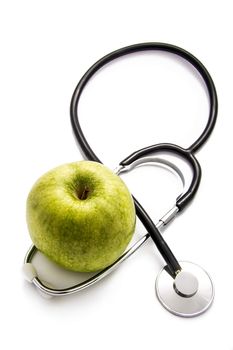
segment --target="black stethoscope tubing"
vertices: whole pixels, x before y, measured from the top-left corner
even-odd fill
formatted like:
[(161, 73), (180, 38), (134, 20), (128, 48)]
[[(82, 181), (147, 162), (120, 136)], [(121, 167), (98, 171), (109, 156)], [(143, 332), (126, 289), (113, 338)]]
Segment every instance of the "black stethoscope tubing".
[[(188, 148), (183, 148), (177, 145), (169, 143), (162, 143), (149, 146), (141, 149), (133, 153), (122, 161), (120, 165), (126, 166), (138, 159), (149, 154), (164, 151), (177, 154), (188, 162), (192, 169), (193, 173), (192, 181), (187, 191), (176, 201), (176, 205), (180, 211), (186, 207), (188, 203), (192, 200), (198, 189), (201, 178), (201, 167), (194, 155), (206, 141), (210, 135), (215, 125), (218, 107), (216, 90), (212, 78), (202, 63), (194, 56), (185, 50), (176, 46), (164, 43), (151, 42), (137, 44), (121, 48), (108, 54), (93, 64), (83, 76), (76, 87), (71, 100), (70, 110), (71, 122), (74, 134), (83, 153), (87, 159), (101, 163), (100, 159), (95, 154), (88, 143), (84, 135), (79, 122), (78, 111), (78, 104), (83, 90), (90, 79), (98, 70), (108, 63), (122, 56), (137, 52), (154, 50), (159, 51), (166, 51), (170, 53), (178, 55), (186, 60), (195, 67), (202, 77), (206, 85), (209, 97), (210, 106), (208, 119), (205, 127), (202, 133), (195, 142), (191, 144)], [(166, 262), (169, 273), (174, 277), (181, 269), (180, 265), (171, 250), (148, 214), (138, 201), (133, 197), (135, 203), (136, 213), (138, 217), (150, 235), (157, 247)]]

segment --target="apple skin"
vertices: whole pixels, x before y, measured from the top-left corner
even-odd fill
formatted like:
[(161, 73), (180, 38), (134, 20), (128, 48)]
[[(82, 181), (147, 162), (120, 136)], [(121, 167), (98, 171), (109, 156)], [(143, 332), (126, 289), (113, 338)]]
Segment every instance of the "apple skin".
[(136, 218), (134, 204), (131, 194), (120, 177), (115, 174), (105, 166), (99, 163), (90, 161), (80, 161), (59, 166), (40, 177), (29, 193), (27, 201), (27, 222), (30, 235), (35, 246), (53, 261), (70, 270), (82, 272), (92, 272), (105, 268), (115, 261), (124, 251), (134, 234)]

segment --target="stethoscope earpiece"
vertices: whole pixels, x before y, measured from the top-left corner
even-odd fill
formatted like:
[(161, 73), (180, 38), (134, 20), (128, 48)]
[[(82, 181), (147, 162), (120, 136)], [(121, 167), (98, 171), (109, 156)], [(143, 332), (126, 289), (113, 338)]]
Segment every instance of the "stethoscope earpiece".
[(155, 288), (156, 294), (161, 304), (170, 312), (178, 316), (187, 317), (193, 317), (204, 313), (212, 304), (214, 296), (214, 290), (213, 283), (207, 272), (198, 265), (194, 264), (194, 263), (182, 261), (180, 263), (182, 270), (178, 272), (175, 278), (170, 275), (165, 267), (161, 270), (156, 279)]

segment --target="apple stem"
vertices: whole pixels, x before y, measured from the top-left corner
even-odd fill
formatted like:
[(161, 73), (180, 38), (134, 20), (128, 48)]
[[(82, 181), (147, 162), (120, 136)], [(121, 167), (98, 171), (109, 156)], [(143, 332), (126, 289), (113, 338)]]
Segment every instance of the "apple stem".
[(88, 195), (88, 193), (91, 191), (88, 189), (89, 188), (85, 186), (79, 197), (80, 200), (84, 200), (87, 199)]

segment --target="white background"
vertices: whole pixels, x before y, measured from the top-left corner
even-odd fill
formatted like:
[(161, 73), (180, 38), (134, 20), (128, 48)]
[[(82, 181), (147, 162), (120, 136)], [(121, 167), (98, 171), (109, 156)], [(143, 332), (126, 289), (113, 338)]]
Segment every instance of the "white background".
[[(0, 1), (0, 73), (1, 225), (0, 245), (1, 273), (1, 328), (0, 347), (6, 349), (18, 348), (29, 349), (117, 349), (122, 348), (143, 349), (233, 349), (232, 324), (233, 320), (232, 233), (231, 223), (232, 209), (232, 127), (233, 29), (231, 1), (136, 1), (78, 1), (9, 1)], [(161, 41), (175, 44), (189, 50), (206, 65), (216, 84), (219, 100), (218, 122), (210, 140), (197, 156), (203, 168), (203, 176), (199, 192), (191, 206), (166, 230), (165, 237), (180, 260), (189, 260), (200, 264), (210, 273), (215, 283), (216, 297), (212, 308), (204, 315), (191, 319), (184, 319), (174, 316), (161, 307), (155, 297), (154, 286), (155, 277), (163, 263), (151, 241), (113, 274), (98, 285), (71, 297), (48, 300), (43, 299), (32, 286), (22, 280), (21, 268), (24, 255), (30, 243), (25, 216), (26, 197), (34, 181), (48, 169), (63, 163), (82, 159), (72, 134), (69, 118), (69, 103), (75, 85), (89, 66), (105, 54), (123, 46), (143, 41)], [(133, 151), (147, 145), (159, 142), (174, 142), (186, 147), (198, 135), (206, 120), (208, 112), (207, 94), (197, 74), (183, 61), (162, 53), (151, 53), (132, 56), (110, 65), (95, 77), (84, 93), (80, 106), (80, 118), (83, 128), (95, 151), (105, 164), (112, 168)], [(172, 184), (167, 176), (162, 197), (160, 184), (154, 168), (132, 182), (133, 190), (156, 221), (164, 212), (160, 205)]]

